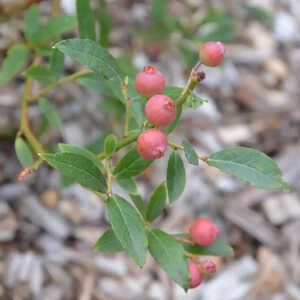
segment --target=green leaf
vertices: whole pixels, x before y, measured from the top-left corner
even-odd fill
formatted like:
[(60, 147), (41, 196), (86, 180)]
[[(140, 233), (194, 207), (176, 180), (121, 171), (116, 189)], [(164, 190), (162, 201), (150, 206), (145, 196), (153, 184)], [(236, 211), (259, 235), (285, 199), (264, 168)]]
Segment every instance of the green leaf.
[(104, 177), (100, 170), (95, 166), (93, 162), (80, 154), (64, 152), (52, 154), (40, 154), (41, 158), (47, 161), (49, 165), (57, 169), (66, 176), (70, 177), (76, 182), (90, 189), (102, 192), (106, 192), (107, 188), (106, 182)]
[(0, 87), (3, 86), (19, 72), (23, 67), (27, 59), (29, 52), (28, 48), (24, 45), (22, 44), (18, 44), (13, 46), (8, 50), (7, 55), (2, 64), (2, 67), (0, 71)]
[(135, 205), (136, 207), (144, 218), (146, 217), (146, 207), (145, 203), (139, 194), (135, 193), (134, 193), (129, 194), (129, 195), (131, 199)]
[(137, 193), (137, 185), (135, 181), (135, 180), (130, 177), (122, 177), (116, 176), (116, 181), (120, 187), (121, 187), (125, 190), (130, 193), (135, 194)]
[(179, 154), (175, 151), (173, 151), (169, 158), (168, 162), (167, 171), (167, 185), (168, 195), (170, 203), (172, 203), (178, 199), (182, 193), (184, 189), (186, 180), (184, 164)]
[(21, 164), (24, 168), (31, 166), (32, 166), (33, 162), (33, 159), (31, 151), (26, 142), (21, 137), (17, 137), (15, 141), (15, 149), (17, 157)]
[(35, 47), (35, 51), (39, 54), (46, 56), (50, 56), (51, 57), (53, 53), (53, 48), (51, 46), (45, 45), (38, 45), (36, 46)]
[(111, 223), (113, 231), (123, 247), (127, 250), (134, 260), (139, 266), (143, 266), (145, 262), (147, 247), (147, 238), (145, 230), (144, 223), (140, 216), (137, 212), (126, 200), (119, 196), (114, 194), (108, 201), (107, 204), (109, 219)]
[(90, 0), (76, 0), (76, 7), (78, 24), (79, 30), (79, 34), (80, 38), (85, 39), (87, 39), (96, 40), (95, 23), (93, 12), (90, 5)]
[(31, 40), (32, 42), (37, 44), (56, 38), (60, 37), (60, 35), (73, 29), (77, 24), (77, 22), (76, 17), (67, 15), (62, 15), (55, 18), (50, 19), (48, 22), (40, 26), (39, 27), (36, 32), (32, 35)]
[(86, 147), (87, 149), (95, 154), (96, 154), (100, 153), (104, 151), (104, 142), (106, 137), (109, 133), (108, 131), (100, 135), (89, 143)]
[(62, 129), (62, 122), (60, 117), (55, 108), (50, 102), (45, 99), (41, 98), (39, 102), (39, 106), (42, 112), (47, 119), (49, 123), (50, 124), (54, 126), (58, 131), (61, 131)]
[(65, 54), (70, 56), (77, 61), (82, 64), (93, 70), (97, 73), (104, 77), (107, 81), (118, 82), (118, 87), (121, 88), (122, 82), (122, 77), (121, 72), (114, 58), (102, 47), (95, 42), (91, 40), (85, 39), (71, 39), (59, 42), (54, 46)]
[(189, 274), (187, 264), (184, 257), (184, 249), (182, 245), (173, 237), (164, 232), (157, 229), (153, 229), (148, 233), (149, 249), (151, 254), (154, 258), (162, 267), (168, 274), (171, 278), (186, 290), (189, 288)]
[(64, 64), (64, 54), (55, 48), (52, 51), (51, 57), (50, 60), (50, 69), (55, 77), (55, 80), (57, 80), (62, 73), (63, 72)]
[(87, 149), (85, 148), (81, 148), (73, 145), (60, 143), (58, 145), (59, 149), (63, 152), (66, 152), (78, 154), (83, 156), (92, 161), (96, 167), (100, 169), (102, 171), (104, 167), (103, 166), (102, 162), (98, 159), (96, 155)]
[(120, 242), (117, 238), (115, 234), (112, 229), (108, 229), (97, 241), (93, 248), (93, 250), (101, 252), (112, 253), (114, 253), (119, 252), (124, 250)]
[(99, 75), (100, 74), (94, 73), (96, 74), (87, 74), (78, 78), (77, 81), (80, 84), (84, 86), (89, 89), (94, 90), (98, 92), (104, 96), (111, 97), (113, 97), (113, 93), (109, 85), (108, 85), (106, 80)]
[(99, 1), (98, 14), (99, 26), (100, 40), (99, 42), (101, 46), (106, 47), (108, 46), (109, 40), (109, 36), (112, 28), (112, 24), (110, 15), (108, 14), (106, 6), (104, 1)]
[(167, 194), (166, 183), (162, 182), (154, 191), (151, 196), (150, 199), (146, 213), (146, 219), (150, 222), (151, 222), (159, 216), (163, 210), (165, 206), (167, 198)]
[(189, 163), (197, 166), (199, 164), (198, 157), (195, 151), (190, 143), (187, 139), (185, 139), (182, 144), (184, 147), (184, 152), (187, 159)]
[(215, 167), (226, 173), (233, 175), (255, 187), (266, 189), (281, 189), (285, 191), (289, 190), (288, 184), (281, 179), (282, 173), (280, 169), (272, 159), (265, 154), (256, 150), (244, 147), (232, 147), (212, 154), (207, 161), (208, 165)]
[(42, 83), (47, 85), (55, 81), (56, 80), (56, 76), (53, 73), (48, 67), (41, 65), (35, 65), (37, 66), (32, 66), (25, 70), (23, 74), (27, 77), (31, 78)]
[(219, 256), (223, 257), (228, 256), (233, 256), (234, 254), (233, 249), (228, 245), (224, 243), (218, 239), (216, 239), (213, 244), (212, 244), (208, 246), (192, 245), (187, 243), (182, 243), (186, 251), (192, 254), (201, 256)]
[(151, 160), (146, 160), (141, 157), (135, 147), (128, 152), (117, 164), (113, 172), (115, 176), (116, 174), (120, 177), (131, 177), (135, 176), (139, 174), (147, 168), (152, 162)]
[(195, 110), (202, 105), (208, 102), (207, 100), (203, 99), (202, 99), (194, 94), (192, 93), (187, 99), (184, 105), (186, 106), (184, 107), (189, 107), (193, 109), (194, 110)]
[(105, 139), (104, 146), (104, 150), (106, 157), (110, 158), (112, 156), (116, 149), (118, 144), (117, 137), (113, 134), (109, 134)]
[(31, 39), (33, 35), (38, 29), (40, 25), (40, 15), (38, 10), (37, 5), (34, 4), (30, 6), (30, 8), (26, 11), (25, 16), (25, 36), (28, 41), (31, 41)]
[(181, 94), (183, 90), (184, 89), (179, 87), (173, 86), (167, 86), (164, 91), (163, 94), (168, 96), (174, 100), (175, 102), (178, 99)]
[(163, 22), (166, 17), (167, 13), (168, 0), (153, 0), (151, 15), (152, 23)]

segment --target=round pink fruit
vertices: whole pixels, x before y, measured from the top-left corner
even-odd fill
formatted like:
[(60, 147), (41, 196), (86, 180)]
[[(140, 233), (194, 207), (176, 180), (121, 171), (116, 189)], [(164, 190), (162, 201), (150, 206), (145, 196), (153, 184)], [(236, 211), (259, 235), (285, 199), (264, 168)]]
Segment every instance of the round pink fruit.
[(215, 240), (219, 233), (219, 231), (216, 225), (209, 220), (204, 218), (203, 219), (199, 219), (195, 221), (193, 225), (191, 226), (189, 231), (193, 241), (198, 244), (201, 245), (206, 246), (212, 244)]
[(140, 134), (137, 140), (137, 150), (141, 157), (148, 160), (152, 160), (160, 158), (163, 156), (167, 148), (168, 144), (167, 136), (161, 131), (157, 129), (149, 129), (147, 130), (146, 130)]
[(205, 42), (200, 48), (200, 50), (199, 55), (201, 60), (204, 65), (212, 67), (215, 67), (221, 64), (223, 60), (224, 56), (225, 50), (224, 44), (220, 42)]
[(145, 115), (149, 122), (157, 126), (167, 126), (171, 123), (173, 122), (176, 117), (176, 106), (173, 100), (169, 97), (165, 95), (156, 95), (152, 97), (151, 97), (146, 104), (145, 109)]
[(165, 88), (165, 79), (161, 72), (160, 72), (153, 66), (145, 66), (142, 71), (137, 74), (135, 81), (135, 87), (139, 94), (143, 97), (150, 97), (156, 94), (162, 94)]
[(198, 265), (194, 262), (190, 261), (189, 260), (188, 265), (190, 280), (190, 288), (194, 288), (200, 285), (203, 279), (203, 277), (200, 272)]

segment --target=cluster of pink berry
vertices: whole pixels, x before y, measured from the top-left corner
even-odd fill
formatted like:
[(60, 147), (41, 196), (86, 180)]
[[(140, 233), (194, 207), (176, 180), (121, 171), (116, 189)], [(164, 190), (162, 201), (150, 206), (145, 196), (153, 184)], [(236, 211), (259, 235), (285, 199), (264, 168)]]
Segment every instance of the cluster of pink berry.
[[(141, 72), (137, 74), (135, 81), (135, 88), (142, 97), (150, 98), (146, 104), (145, 109), (145, 116), (150, 123), (158, 127), (165, 127), (171, 124), (175, 120), (177, 112), (175, 102), (169, 97), (162, 94), (165, 88), (165, 79), (161, 72), (159, 72), (154, 66), (146, 66)], [(148, 129), (141, 133), (137, 141), (137, 149), (140, 155), (144, 158), (150, 160), (161, 158), (164, 154), (167, 148), (168, 142), (166, 134), (162, 130), (151, 128), (153, 129)], [(201, 62), (205, 65), (213, 67), (217, 66), (221, 64), (224, 56), (224, 45), (220, 42), (205, 42), (200, 49), (200, 56)]]

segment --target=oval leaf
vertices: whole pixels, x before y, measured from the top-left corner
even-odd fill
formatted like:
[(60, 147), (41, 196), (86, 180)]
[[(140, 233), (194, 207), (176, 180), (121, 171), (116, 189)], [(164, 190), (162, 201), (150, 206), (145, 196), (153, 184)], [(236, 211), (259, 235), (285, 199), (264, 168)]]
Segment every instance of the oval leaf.
[(215, 153), (209, 157), (208, 162), (207, 160), (208, 165), (215, 167), (226, 173), (233, 175), (255, 187), (266, 189), (282, 189), (286, 191), (289, 189), (287, 183), (282, 180), (282, 172), (273, 160), (265, 154), (253, 149), (242, 147), (233, 147)]
[(24, 168), (31, 166), (33, 163), (33, 159), (31, 151), (26, 142), (20, 137), (17, 137), (15, 141), (15, 149), (17, 157), (21, 164)]
[(106, 155), (106, 157), (110, 158), (115, 151), (117, 147), (118, 143), (116, 136), (113, 134), (109, 134), (105, 139), (104, 147), (104, 151)]
[(167, 171), (167, 185), (168, 195), (170, 203), (172, 203), (178, 199), (182, 193), (184, 189), (186, 180), (185, 174), (185, 170), (183, 162), (179, 154), (175, 151), (173, 151), (169, 158), (168, 162)]
[(189, 163), (197, 166), (199, 164), (198, 157), (195, 151), (189, 141), (185, 139), (182, 144), (184, 147), (184, 152), (187, 159)]
[(64, 54), (57, 49), (55, 47), (52, 51), (50, 61), (50, 69), (52, 72), (53, 76), (55, 76), (55, 80), (57, 80), (63, 71), (64, 65)]
[(56, 77), (52, 70), (45, 66), (41, 65), (35, 65), (37, 66), (32, 66), (25, 70), (23, 74), (27, 77), (31, 78), (44, 84), (49, 84), (55, 81), (56, 79)]
[(120, 252), (118, 251), (123, 251), (124, 249), (114, 233), (112, 229), (108, 229), (97, 241), (93, 248), (95, 251), (111, 253)]
[(109, 219), (111, 223), (113, 231), (123, 247), (127, 250), (134, 260), (139, 266), (143, 266), (145, 262), (147, 246), (147, 239), (144, 224), (140, 216), (137, 212), (126, 200), (119, 196), (114, 194), (108, 201), (107, 204)]
[(167, 197), (167, 191), (165, 182), (162, 182), (154, 191), (151, 196), (150, 199), (147, 210), (146, 215), (146, 219), (151, 222), (159, 216), (164, 208), (166, 203)]
[(116, 179), (116, 181), (120, 187), (121, 187), (125, 190), (130, 193), (135, 194), (137, 193), (137, 185), (135, 181), (135, 180), (130, 177), (121, 177), (117, 176)]
[(107, 188), (106, 182), (104, 177), (100, 170), (96, 167), (92, 161), (88, 159), (85, 156), (74, 153), (62, 152), (61, 153), (49, 154), (40, 154), (41, 158), (47, 161), (49, 165), (57, 169), (66, 176), (71, 178), (78, 183), (90, 189), (102, 192), (106, 192)]
[(31, 41), (31, 39), (32, 35), (36, 32), (40, 25), (40, 15), (38, 10), (37, 5), (34, 4), (30, 6), (30, 8), (26, 11), (25, 16), (25, 36), (27, 40)]
[(84, 39), (86, 38), (87, 39), (96, 40), (95, 23), (93, 12), (90, 5), (90, 0), (76, 0), (76, 7), (78, 24), (79, 34), (80, 38)]
[(175, 238), (168, 234), (160, 230), (156, 229), (152, 229), (148, 234), (149, 248), (151, 254), (154, 258), (162, 267), (168, 274), (171, 278), (186, 290), (189, 288), (189, 274), (188, 270), (187, 263), (184, 258), (184, 249), (182, 245), (178, 242), (177, 242)]
[(146, 214), (146, 207), (145, 203), (139, 194), (135, 194), (131, 193), (129, 195), (131, 199), (132, 200), (136, 207), (144, 218), (145, 218)]
[(61, 131), (62, 129), (62, 123), (61, 119), (54, 106), (49, 102), (45, 99), (42, 98), (39, 102), (39, 106), (42, 112), (46, 118), (49, 123), (50, 124), (54, 126), (58, 131)]

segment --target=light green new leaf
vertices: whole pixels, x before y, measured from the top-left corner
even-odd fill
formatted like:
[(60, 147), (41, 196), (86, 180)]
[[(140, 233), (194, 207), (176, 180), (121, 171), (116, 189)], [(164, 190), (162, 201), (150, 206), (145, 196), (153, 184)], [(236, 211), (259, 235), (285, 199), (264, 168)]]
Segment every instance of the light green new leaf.
[(54, 48), (53, 50), (52, 48), (52, 52), (50, 60), (50, 69), (55, 77), (55, 80), (57, 80), (62, 73), (63, 72), (64, 64), (64, 54), (58, 50)]
[(171, 278), (186, 290), (189, 288), (189, 274), (187, 264), (184, 257), (184, 249), (182, 245), (178, 242), (177, 242), (175, 238), (168, 234), (164, 232), (157, 229), (153, 229), (148, 233), (149, 249), (151, 254), (154, 258), (162, 267), (168, 274)]
[(79, 34), (80, 38), (85, 39), (87, 39), (96, 40), (95, 23), (93, 12), (90, 5), (90, 0), (76, 0), (76, 7), (78, 24)]
[(167, 171), (167, 185), (168, 195), (170, 203), (172, 203), (178, 199), (182, 193), (184, 189), (186, 180), (184, 164), (179, 154), (175, 151), (173, 151), (169, 158), (168, 162)]
[(146, 160), (141, 157), (135, 147), (128, 152), (117, 164), (113, 172), (115, 176), (116, 174), (120, 177), (131, 177), (135, 176), (139, 174), (147, 168), (152, 162), (151, 160)]
[(34, 4), (30, 6), (30, 8), (26, 11), (25, 16), (25, 36), (28, 41), (32, 41), (31, 40), (32, 35), (36, 32), (40, 25), (40, 15), (38, 10), (37, 5)]
[(137, 192), (137, 185), (135, 181), (135, 180), (130, 177), (122, 177), (116, 176), (116, 181), (120, 187), (121, 187), (128, 192), (132, 194), (136, 194)]
[(282, 173), (280, 169), (272, 159), (265, 154), (256, 150), (244, 147), (232, 147), (212, 154), (207, 161), (208, 165), (213, 166), (224, 172), (235, 176), (253, 186), (264, 189), (281, 189), (287, 191), (289, 190), (288, 184), (281, 179)]
[(15, 149), (17, 157), (21, 164), (24, 168), (31, 166), (32, 166), (33, 162), (33, 159), (31, 151), (27, 144), (21, 137), (17, 137), (15, 141)]
[(146, 215), (146, 219), (150, 222), (151, 222), (159, 216), (163, 210), (165, 206), (167, 198), (167, 193), (166, 184), (167, 183), (163, 182), (161, 184), (157, 186), (157, 187), (152, 194), (147, 208)]
[(42, 112), (46, 118), (49, 123), (50, 124), (54, 126), (58, 131), (61, 131), (62, 129), (62, 122), (60, 117), (55, 108), (50, 102), (45, 99), (41, 98), (39, 102), (39, 106)]
[(198, 157), (195, 151), (189, 141), (185, 139), (182, 144), (184, 147), (184, 152), (187, 159), (189, 163), (197, 166), (199, 164)]
[(108, 213), (112, 228), (117, 238), (120, 242), (124, 249), (125, 248), (139, 266), (143, 266), (145, 263), (147, 247), (148, 243), (144, 223), (140, 216), (135, 209), (126, 200), (119, 196), (114, 194), (108, 201), (107, 204)]
[(112, 156), (116, 149), (118, 144), (117, 138), (114, 134), (110, 134), (105, 138), (104, 147), (104, 151), (107, 158), (108, 156), (108, 158)]
[(60, 153), (50, 154), (40, 154), (41, 158), (47, 161), (49, 165), (57, 169), (66, 176), (70, 177), (76, 182), (88, 188), (93, 190), (102, 192), (106, 192), (107, 188), (106, 182), (104, 177), (100, 170), (96, 167), (92, 161), (83, 156), (75, 153), (61, 152)]
[(51, 19), (46, 23), (40, 26), (39, 27), (31, 37), (31, 41), (36, 44), (37, 44), (56, 38), (60, 37), (60, 35), (73, 29), (77, 24), (77, 22), (76, 17), (67, 15), (62, 15)]
[(24, 45), (22, 44), (18, 44), (13, 46), (8, 50), (7, 55), (2, 64), (0, 72), (0, 87), (3, 86), (19, 72), (23, 67), (27, 59), (29, 52), (28, 48)]
[(112, 253), (114, 253), (119, 252), (124, 250), (120, 242), (117, 238), (115, 234), (111, 228), (110, 228), (99, 238), (93, 248), (93, 250), (101, 252)]
[(59, 42), (54, 46), (65, 54), (70, 56), (77, 61), (91, 69), (105, 78), (107, 81), (117, 82), (120, 89), (123, 82), (121, 72), (114, 58), (110, 54), (109, 52), (95, 42), (91, 40), (85, 39), (70, 39), (63, 41)]
[(56, 80), (56, 76), (55, 75), (48, 67), (41, 65), (35, 65), (37, 66), (32, 66), (25, 70), (23, 74), (27, 77), (31, 78), (42, 83), (47, 85), (55, 81)]

